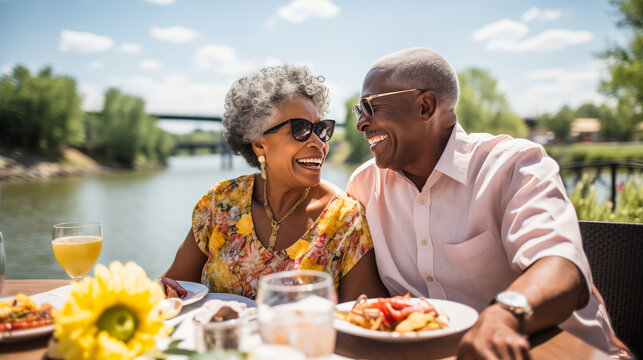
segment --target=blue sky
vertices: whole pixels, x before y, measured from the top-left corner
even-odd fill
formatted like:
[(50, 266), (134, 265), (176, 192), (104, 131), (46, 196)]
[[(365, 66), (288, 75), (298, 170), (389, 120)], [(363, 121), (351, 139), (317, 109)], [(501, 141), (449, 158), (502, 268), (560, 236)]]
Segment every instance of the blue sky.
[(102, 93), (111, 85), (146, 99), (148, 112), (188, 114), (222, 115), (224, 94), (238, 77), (262, 66), (286, 62), (307, 65), (316, 73), (324, 76), (332, 97), (330, 117), (343, 121), (345, 101), (360, 90), (363, 76), (373, 61), (391, 52), (413, 46), (429, 47), (443, 54), (459, 72), (473, 65), (488, 70), (499, 82), (500, 89), (507, 95), (513, 110), (522, 116), (533, 116), (558, 110), (564, 104), (576, 106), (584, 102), (602, 102), (606, 100), (596, 90), (600, 80), (606, 73), (605, 62), (595, 56), (611, 42), (625, 42), (626, 34), (615, 26), (617, 18), (608, 0), (548, 1), (512, 0), (462, 1), (278, 0), (0, 0), (0, 65), (5, 74), (16, 64), (23, 64), (35, 71), (50, 64), (56, 74), (70, 75), (77, 80), (86, 111), (102, 107)]

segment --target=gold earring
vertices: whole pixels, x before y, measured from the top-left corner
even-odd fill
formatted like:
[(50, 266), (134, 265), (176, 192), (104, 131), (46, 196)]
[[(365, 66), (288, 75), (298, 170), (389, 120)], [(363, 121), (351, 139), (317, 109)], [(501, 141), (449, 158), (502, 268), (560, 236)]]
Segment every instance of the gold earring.
[(266, 163), (265, 156), (263, 155), (258, 156), (258, 158), (260, 165), (261, 171), (261, 175), (262, 179), (266, 180), (267, 178), (266, 169), (265, 171)]

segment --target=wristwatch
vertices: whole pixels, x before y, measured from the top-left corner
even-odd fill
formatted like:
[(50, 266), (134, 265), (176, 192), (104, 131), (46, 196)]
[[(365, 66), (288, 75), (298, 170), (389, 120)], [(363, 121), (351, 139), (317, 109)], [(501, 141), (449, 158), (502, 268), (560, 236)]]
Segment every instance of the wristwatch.
[(500, 305), (504, 309), (510, 312), (518, 319), (520, 330), (524, 330), (524, 325), (533, 313), (533, 310), (529, 304), (527, 298), (523, 295), (514, 291), (505, 291), (496, 295), (494, 302)]

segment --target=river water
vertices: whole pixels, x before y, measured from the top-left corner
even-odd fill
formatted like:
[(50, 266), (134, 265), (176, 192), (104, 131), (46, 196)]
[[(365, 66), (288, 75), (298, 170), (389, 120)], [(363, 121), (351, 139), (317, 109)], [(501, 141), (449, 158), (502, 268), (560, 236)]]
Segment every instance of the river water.
[[(0, 231), (4, 236), (6, 256), (6, 278), (67, 278), (54, 258), (51, 245), (52, 226), (57, 223), (76, 221), (95, 221), (103, 224), (104, 240), (98, 263), (107, 264), (114, 260), (134, 261), (142, 267), (150, 277), (159, 277), (171, 263), (178, 247), (185, 237), (190, 227), (192, 209), (201, 196), (216, 182), (255, 172), (241, 157), (235, 157), (233, 169), (222, 169), (220, 155), (201, 155), (203, 156), (171, 157), (167, 169), (152, 171), (120, 172), (87, 177), (69, 177), (37, 182), (20, 182), (0, 183)], [(326, 163), (322, 171), (324, 178), (344, 188), (354, 168), (344, 168), (336, 164)], [(609, 173), (605, 172), (597, 184), (599, 200), (603, 202), (608, 196)], [(570, 176), (564, 180), (567, 186), (572, 186), (576, 177)], [(619, 183), (625, 182), (627, 174), (619, 174)]]
[[(6, 278), (63, 278), (67, 277), (54, 258), (51, 245), (52, 227), (56, 223), (76, 221), (95, 221), (103, 224), (104, 240), (98, 263), (107, 264), (114, 260), (136, 262), (152, 277), (159, 277), (171, 263), (178, 248), (190, 229), (192, 209), (201, 196), (216, 182), (255, 172), (241, 157), (235, 157), (233, 169), (222, 169), (220, 155), (202, 155), (204, 156), (171, 157), (167, 169), (154, 171), (119, 172), (87, 177), (69, 177), (37, 182), (18, 182), (0, 183), (0, 231), (4, 237), (6, 256)], [(352, 170), (326, 162), (322, 172), (324, 178), (344, 188)]]

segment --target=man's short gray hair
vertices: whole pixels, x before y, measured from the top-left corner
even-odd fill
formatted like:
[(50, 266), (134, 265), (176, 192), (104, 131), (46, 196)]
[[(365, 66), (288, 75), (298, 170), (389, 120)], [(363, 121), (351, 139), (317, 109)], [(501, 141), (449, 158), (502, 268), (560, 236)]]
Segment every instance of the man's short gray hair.
[(222, 121), (224, 126), (223, 135), (233, 153), (242, 155), (251, 166), (258, 167), (259, 163), (256, 155), (252, 149), (251, 143), (260, 137), (269, 127), (269, 119), (277, 104), (299, 94), (310, 98), (316, 105), (323, 119), (328, 111), (329, 100), (328, 89), (322, 84), (324, 77), (312, 75), (307, 67), (285, 64), (280, 66), (267, 67), (236, 81), (226, 95), (225, 110)]
[(399, 51), (385, 56), (381, 58), (371, 65), (371, 70), (376, 68), (391, 71), (391, 80), (401, 84), (408, 88), (414, 88), (432, 91), (441, 99), (452, 100), (455, 106), (459, 95), (459, 89), (457, 73), (445, 58), (438, 53), (430, 49), (417, 47)]

